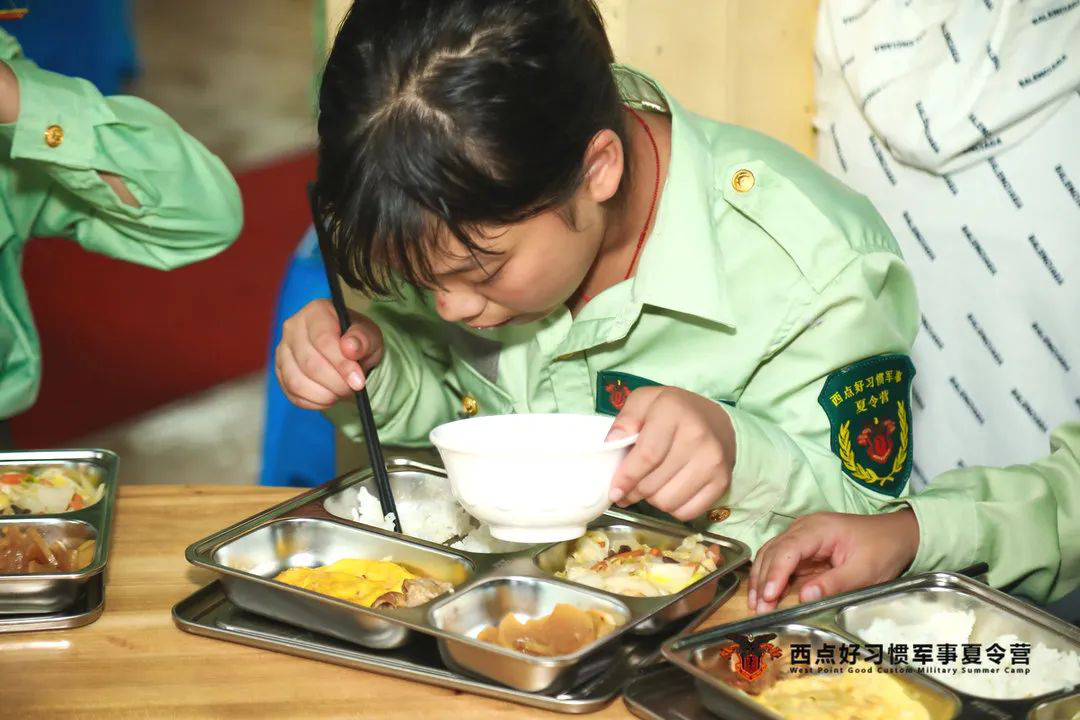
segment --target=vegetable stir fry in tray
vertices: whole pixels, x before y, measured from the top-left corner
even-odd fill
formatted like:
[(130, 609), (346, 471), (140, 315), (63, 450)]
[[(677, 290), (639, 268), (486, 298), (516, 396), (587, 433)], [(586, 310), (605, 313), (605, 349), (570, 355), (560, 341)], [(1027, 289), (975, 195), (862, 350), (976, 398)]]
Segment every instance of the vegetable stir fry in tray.
[(644, 545), (629, 537), (616, 539), (602, 530), (591, 530), (577, 542), (563, 572), (556, 574), (560, 577), (618, 594), (641, 597), (654, 597), (675, 594), (716, 570), (722, 556), (717, 545), (705, 545), (703, 536), (699, 534), (686, 537), (679, 546), (669, 551)]
[(72, 465), (61, 467), (52, 466), (34, 467), (9, 467), (0, 469), (0, 516), (54, 514), (80, 510), (99, 501), (105, 492), (101, 471), (92, 465)]

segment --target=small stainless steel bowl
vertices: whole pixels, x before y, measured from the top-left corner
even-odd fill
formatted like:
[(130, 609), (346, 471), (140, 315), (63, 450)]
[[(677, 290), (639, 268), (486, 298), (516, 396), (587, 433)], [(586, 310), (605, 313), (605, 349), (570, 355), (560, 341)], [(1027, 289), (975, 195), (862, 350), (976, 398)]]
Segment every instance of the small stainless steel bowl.
[[(481, 676), (527, 692), (552, 693), (573, 685), (587, 674), (595, 672), (595, 661), (603, 662), (602, 653), (609, 639), (622, 632), (631, 616), (630, 610), (612, 597), (544, 579), (529, 577), (499, 577), (478, 584), (432, 606), (429, 617), (432, 626), (440, 630), (439, 646), (442, 657), (450, 667)], [(550, 614), (558, 603), (572, 604), (582, 610), (596, 609), (611, 614), (617, 624), (614, 632), (568, 655), (552, 657), (536, 657), (477, 640), (477, 636), (483, 628), (497, 625), (508, 614), (514, 614), (520, 620), (539, 618)]]

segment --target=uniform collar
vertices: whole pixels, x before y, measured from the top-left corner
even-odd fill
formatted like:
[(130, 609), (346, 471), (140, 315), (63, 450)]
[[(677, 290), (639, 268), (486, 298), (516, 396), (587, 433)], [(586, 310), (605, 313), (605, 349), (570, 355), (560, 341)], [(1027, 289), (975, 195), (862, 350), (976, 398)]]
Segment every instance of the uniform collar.
[(714, 206), (716, 202), (716, 182), (710, 141), (703, 134), (699, 119), (693, 116), (649, 77), (628, 67), (616, 65), (613, 70), (624, 101), (636, 109), (670, 113), (672, 127), (671, 150), (668, 169), (653, 229), (645, 244), (632, 285), (631, 297), (635, 306), (649, 305), (734, 327), (734, 314), (727, 288), (722, 256), (713, 225)]

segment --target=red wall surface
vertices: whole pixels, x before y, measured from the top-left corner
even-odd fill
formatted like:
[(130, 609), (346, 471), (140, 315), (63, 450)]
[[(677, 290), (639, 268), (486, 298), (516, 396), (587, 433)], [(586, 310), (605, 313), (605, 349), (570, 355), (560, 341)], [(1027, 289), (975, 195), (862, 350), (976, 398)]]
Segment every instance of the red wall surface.
[(305, 189), (315, 170), (314, 155), (307, 154), (237, 175), (245, 206), (244, 230), (234, 245), (215, 258), (167, 273), (90, 254), (73, 242), (58, 238), (36, 239), (27, 245), (23, 274), (42, 341), (43, 374), (41, 395), (33, 408), (11, 422), (17, 447), (29, 449), (59, 446), (72, 439), (217, 384), (261, 369), (266, 361), (275, 299), (290, 256), (310, 222)]

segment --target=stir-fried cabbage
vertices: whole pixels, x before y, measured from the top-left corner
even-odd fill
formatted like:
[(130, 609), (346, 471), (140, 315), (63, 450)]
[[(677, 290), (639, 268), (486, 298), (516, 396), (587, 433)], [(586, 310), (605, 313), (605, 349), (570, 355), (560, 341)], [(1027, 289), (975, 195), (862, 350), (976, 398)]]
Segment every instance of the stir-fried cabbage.
[(577, 541), (563, 571), (555, 574), (572, 581), (618, 594), (641, 597), (654, 597), (677, 593), (715, 571), (721, 559), (720, 548), (715, 545), (705, 545), (703, 536), (699, 534), (686, 537), (679, 546), (671, 550), (663, 550), (641, 544), (632, 535), (620, 534), (615, 538), (602, 530), (592, 530)]
[(30, 515), (63, 513), (82, 509), (100, 501), (105, 489), (100, 470), (92, 465), (67, 466), (29, 467), (6, 467), (0, 474), (0, 515)]

